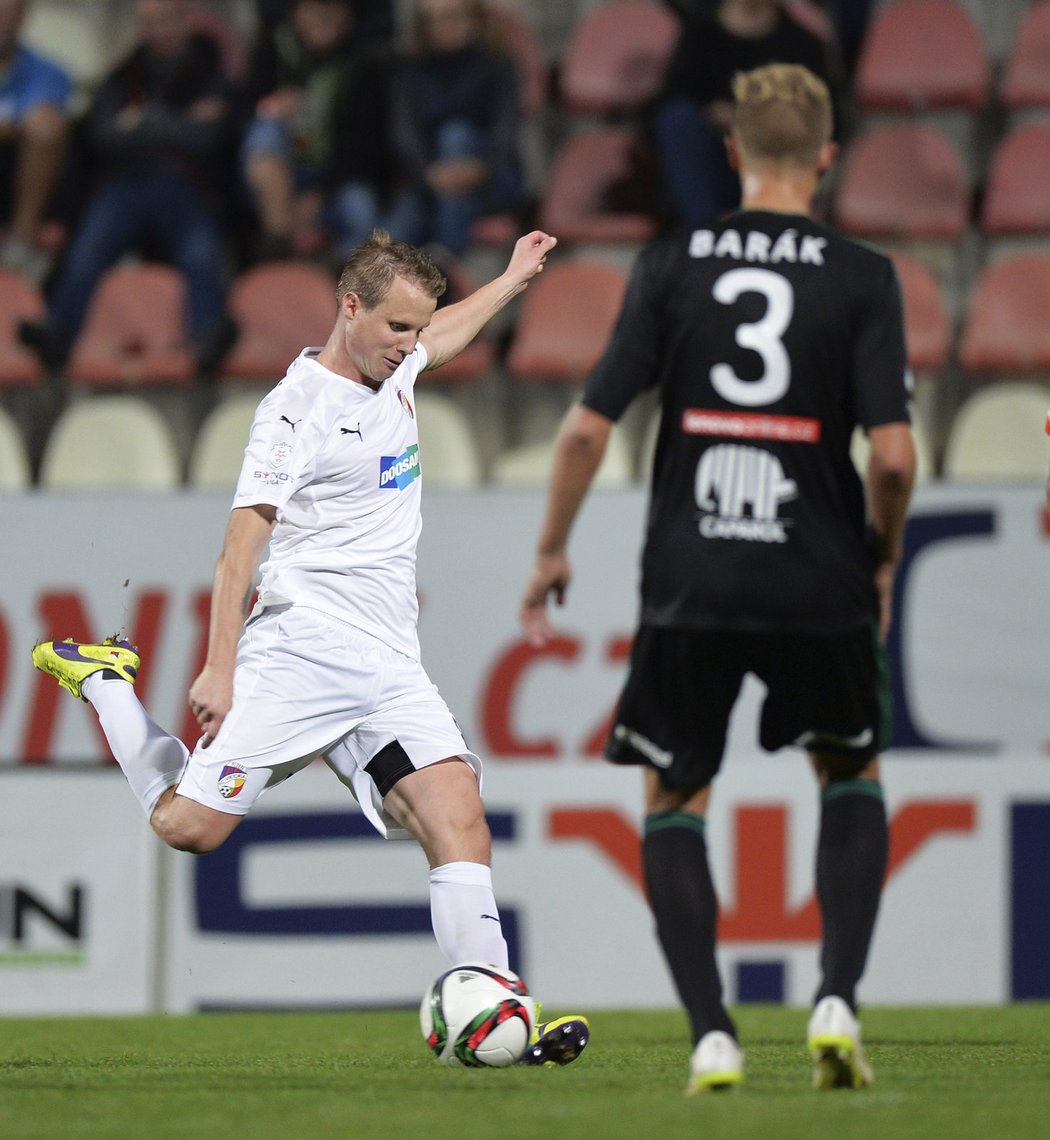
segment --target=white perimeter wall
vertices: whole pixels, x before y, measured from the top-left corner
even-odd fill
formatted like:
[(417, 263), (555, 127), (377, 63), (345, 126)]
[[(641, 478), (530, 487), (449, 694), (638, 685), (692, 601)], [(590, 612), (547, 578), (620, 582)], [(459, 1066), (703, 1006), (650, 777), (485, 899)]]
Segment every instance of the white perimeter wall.
[[(32, 670), (28, 651), (42, 636), (98, 636), (124, 626), (148, 652), (139, 688), (155, 719), (190, 736), (184, 697), (203, 648), (207, 593), (228, 507), (226, 496), (30, 497), (0, 498), (0, 820), (0, 1013), (182, 1011), (206, 1006), (412, 1004), (443, 963), (427, 927), (426, 864), (413, 844), (384, 843), (368, 834), (352, 800), (324, 768), (311, 768), (266, 796), (226, 848), (202, 860), (169, 852), (155, 841), (101, 742), (91, 711)], [(549, 655), (535, 656), (519, 640), (515, 612), (543, 505), (539, 494), (427, 494), (419, 573), (424, 661), (486, 765), (486, 800), (494, 823), (497, 892), (519, 965), (541, 1000), (558, 1007), (674, 1003), (639, 885), (640, 775), (606, 765), (592, 754), (623, 677), (625, 646), (633, 627), (643, 496), (633, 492), (597, 494), (587, 505), (574, 542), (576, 578), (559, 623), (564, 636)], [(1050, 871), (1050, 761), (1047, 754), (1048, 547), (1038, 486), (1010, 488), (923, 488), (917, 497), (895, 649), (902, 747), (887, 753), (883, 779), (893, 825), (892, 867), (863, 996), (867, 1002), (994, 1002), (1050, 992), (1050, 924), (1037, 903)], [(709, 846), (722, 901), (723, 962), (730, 999), (769, 992), (801, 1005), (815, 986), (818, 927), (810, 882), (818, 803), (801, 754), (762, 755), (754, 743), (758, 684), (744, 691), (709, 825)]]

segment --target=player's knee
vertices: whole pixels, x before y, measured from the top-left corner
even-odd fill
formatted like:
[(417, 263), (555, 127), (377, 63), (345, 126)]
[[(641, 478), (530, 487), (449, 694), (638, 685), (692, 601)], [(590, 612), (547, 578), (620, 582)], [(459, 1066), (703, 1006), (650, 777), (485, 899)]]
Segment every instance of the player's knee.
[(160, 838), (169, 846), (178, 851), (201, 855), (215, 851), (225, 840), (239, 821), (239, 817), (223, 816), (219, 813), (204, 814), (207, 810), (194, 805), (190, 808), (186, 808), (187, 801), (177, 798), (165, 805), (158, 805), (151, 818), (151, 825)]

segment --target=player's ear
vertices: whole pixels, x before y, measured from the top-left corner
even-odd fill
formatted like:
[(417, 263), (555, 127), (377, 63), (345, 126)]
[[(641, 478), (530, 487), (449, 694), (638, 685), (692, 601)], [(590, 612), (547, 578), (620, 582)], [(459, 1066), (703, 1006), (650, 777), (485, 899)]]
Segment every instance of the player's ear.
[(821, 148), (818, 158), (818, 171), (821, 175), (827, 172), (834, 164), (837, 159), (839, 151), (839, 144), (832, 140), (825, 143)]
[(725, 134), (724, 141), (728, 159), (731, 169), (738, 172), (740, 171), (740, 155), (738, 146), (733, 134)]
[(359, 295), (352, 291), (347, 291), (343, 297), (341, 306), (343, 315), (347, 320), (353, 319), (361, 309), (361, 300)]

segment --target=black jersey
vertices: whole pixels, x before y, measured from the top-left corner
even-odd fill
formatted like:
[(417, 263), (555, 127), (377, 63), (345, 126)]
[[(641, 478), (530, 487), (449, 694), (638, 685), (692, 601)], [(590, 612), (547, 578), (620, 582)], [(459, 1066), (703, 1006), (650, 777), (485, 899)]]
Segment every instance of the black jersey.
[(873, 620), (875, 605), (862, 483), (849, 455), (853, 428), (909, 422), (907, 375), (900, 291), (890, 259), (804, 216), (744, 210), (709, 228), (661, 239), (644, 248), (636, 262), (615, 332), (583, 395), (583, 404), (615, 421), (639, 392), (657, 385), (662, 405), (643, 558), (641, 621), (649, 625), (699, 628), (839, 632)]

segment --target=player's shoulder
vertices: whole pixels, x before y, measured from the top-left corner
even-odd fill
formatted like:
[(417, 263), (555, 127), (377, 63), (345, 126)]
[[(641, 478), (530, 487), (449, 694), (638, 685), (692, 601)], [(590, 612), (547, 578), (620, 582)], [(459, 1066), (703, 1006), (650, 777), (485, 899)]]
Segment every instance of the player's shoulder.
[(307, 349), (292, 361), (284, 377), (264, 395), (258, 407), (256, 418), (279, 418), (283, 414), (304, 421), (324, 402), (326, 390), (329, 386), (329, 373), (316, 362), (311, 354), (317, 351)]
[(886, 273), (895, 272), (892, 260), (888, 255), (874, 245), (863, 239), (843, 234), (828, 224), (815, 221), (812, 226), (825, 234), (830, 244), (843, 251), (844, 256), (849, 256), (861, 264), (865, 264)]
[(821, 229), (826, 233), (832, 254), (843, 267), (841, 276), (844, 285), (870, 299), (876, 297), (900, 292), (899, 278), (895, 263), (887, 254), (864, 240), (842, 234), (828, 226), (822, 224)]
[(633, 264), (632, 275), (636, 281), (640, 281), (650, 286), (657, 285), (679, 275), (686, 267), (689, 261), (688, 255), (690, 231), (686, 229), (673, 229), (652, 239), (641, 247)]

